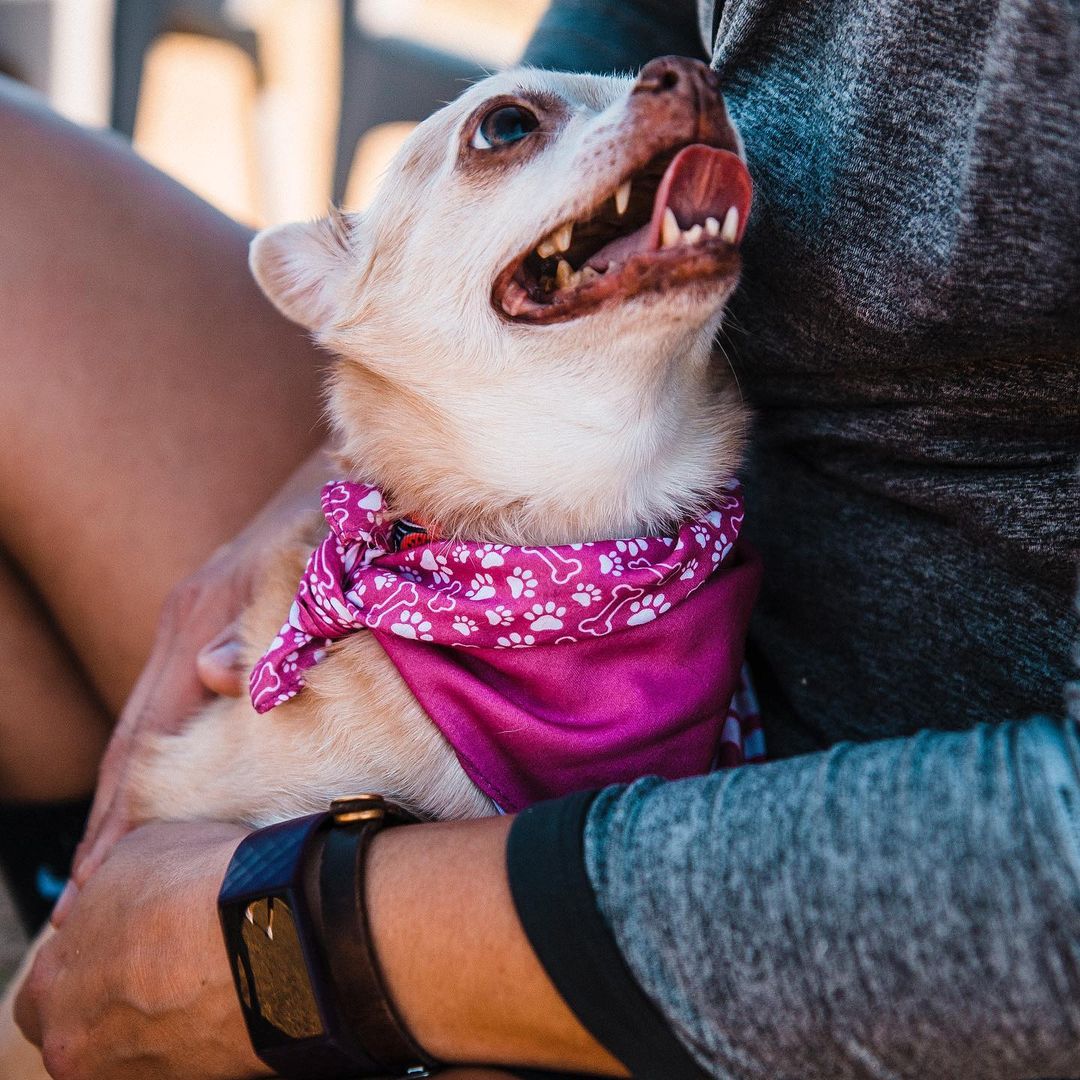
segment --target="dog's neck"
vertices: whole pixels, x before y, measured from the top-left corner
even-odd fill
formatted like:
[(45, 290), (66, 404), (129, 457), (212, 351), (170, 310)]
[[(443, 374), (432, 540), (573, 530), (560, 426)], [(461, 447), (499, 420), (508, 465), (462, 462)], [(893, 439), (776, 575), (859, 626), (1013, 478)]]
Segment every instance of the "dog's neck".
[(493, 374), (492, 367), (449, 358), (438, 370), (455, 373), (443, 388), (385, 375), (388, 363), (343, 358), (335, 369), (330, 392), (331, 414), (337, 419), (339, 442), (351, 477), (373, 483), (385, 492), (394, 516), (415, 516), (436, 528), (440, 536), (513, 545), (553, 544), (660, 534), (708, 505), (711, 497), (737, 469), (748, 419), (733, 387), (710, 365), (707, 336), (691, 345), (696, 355), (674, 357), (651, 366), (635, 365), (635, 373), (574, 362), (524, 376), (519, 364)]

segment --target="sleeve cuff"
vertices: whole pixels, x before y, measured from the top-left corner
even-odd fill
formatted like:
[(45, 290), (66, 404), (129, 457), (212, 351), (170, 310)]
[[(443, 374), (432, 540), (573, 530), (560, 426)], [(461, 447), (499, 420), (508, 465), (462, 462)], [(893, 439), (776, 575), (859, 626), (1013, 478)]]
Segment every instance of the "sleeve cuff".
[(584, 792), (536, 805), (519, 814), (512, 827), (507, 850), (509, 882), (516, 910), (531, 946), (560, 995), (585, 1028), (639, 1080), (702, 1080), (706, 1077), (635, 980), (599, 910), (584, 862), (584, 826), (596, 792)]

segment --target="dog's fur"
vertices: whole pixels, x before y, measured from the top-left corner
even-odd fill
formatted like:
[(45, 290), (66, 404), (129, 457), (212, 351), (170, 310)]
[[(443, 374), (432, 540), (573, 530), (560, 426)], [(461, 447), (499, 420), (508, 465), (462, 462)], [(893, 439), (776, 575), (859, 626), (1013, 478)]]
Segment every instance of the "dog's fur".
[[(346, 474), (382, 487), (398, 514), (421, 513), (445, 535), (514, 545), (563, 543), (655, 533), (697, 510), (738, 466), (748, 416), (722, 370), (711, 362), (711, 347), (736, 271), (645, 291), (571, 319), (536, 325), (510, 319), (492, 303), (493, 282), (508, 264), (562, 222), (585, 213), (661, 150), (701, 139), (704, 106), (691, 94), (635, 93), (634, 80), (516, 70), (481, 82), (417, 128), (403, 146), (369, 211), (267, 230), (253, 244), (250, 265), (270, 300), (337, 356), (327, 397)], [(218, 700), (196, 716), (181, 735), (162, 738), (141, 763), (137, 789), (138, 817), (231, 819), (254, 827), (324, 808), (340, 792), (379, 789), (435, 817), (477, 817), (493, 812), (491, 801), (474, 786), (372, 636), (358, 632), (342, 641), (307, 676), (305, 690), (292, 701), (258, 717), (247, 698)], [(284, 539), (242, 624), (249, 664), (260, 656), (287, 614), (307, 555), (321, 537), (321, 517)], [(496, 98), (526, 100), (542, 115), (541, 127), (517, 148), (484, 154), (470, 148), (469, 132), (479, 111)], [(0, 1043), (0, 1072), (5, 1080), (31, 1080), (40, 1074), (6, 1055)]]

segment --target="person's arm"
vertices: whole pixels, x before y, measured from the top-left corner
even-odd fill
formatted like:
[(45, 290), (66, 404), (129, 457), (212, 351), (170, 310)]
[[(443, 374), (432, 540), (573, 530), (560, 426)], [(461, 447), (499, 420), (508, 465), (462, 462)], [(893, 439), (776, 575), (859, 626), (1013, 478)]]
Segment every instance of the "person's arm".
[[(694, 1058), (709, 1076), (851, 1078), (977, 1076), (982, 1080), (1080, 1074), (1080, 740), (1075, 723), (1034, 720), (959, 733), (931, 733), (667, 783), (651, 780), (602, 792), (588, 810), (578, 795), (502, 820), (402, 827), (379, 835), (373, 848), (368, 893), (376, 949), (392, 995), (420, 1044), (449, 1061), (532, 1065), (617, 1075), (618, 1060), (641, 1079), (689, 1076)], [(256, 1075), (231, 984), (212, 900), (238, 837), (210, 836), (206, 825), (156, 825), (115, 846), (40, 959), (19, 1011), (27, 1032), (45, 1039), (56, 1078), (94, 1080), (114, 1075), (119, 1054), (137, 1051), (143, 1064), (129, 1078)], [(679, 1042), (642, 1039), (659, 1021)]]
[(705, 53), (694, 0), (554, 0), (540, 23), (525, 52), (524, 63), (551, 69), (598, 73), (635, 71), (649, 60), (661, 55), (678, 54), (704, 59)]
[[(237, 827), (210, 823), (159, 823), (140, 828), (113, 846), (71, 907), (63, 926), (41, 949), (16, 1005), (16, 1017), (27, 1037), (42, 1047), (54, 1080), (181, 1080), (233, 1080), (270, 1074), (250, 1048), (232, 981), (214, 900), (242, 833)], [(504, 847), (512, 818), (389, 829), (375, 838), (367, 865), (367, 893), (374, 944), (387, 984), (415, 1037), (428, 1052), (451, 1063), (490, 1062), (620, 1076), (626, 1073), (580, 1024), (555, 991), (522, 933), (508, 889)]]
[[(659, 1013), (706, 1073), (716, 1077), (870, 1078), (971, 1076), (986, 1080), (1080, 1075), (1080, 737), (1075, 721), (1032, 720), (958, 733), (930, 732), (672, 783), (650, 780), (600, 794), (589, 813), (581, 859), (590, 883), (578, 888), (565, 854), (577, 827), (560, 817), (560, 803), (521, 814), (510, 842), (511, 880), (527, 932), (555, 984), (595, 1034), (604, 1021), (607, 1048), (637, 1075), (673, 1077), (682, 1073), (633, 1068), (643, 1052), (638, 1033)], [(596, 1000), (612, 1000), (611, 972), (597, 971), (588, 916), (597, 903), (630, 973), (624, 1003), (639, 986), (649, 1001), (638, 1011), (605, 1017)]]

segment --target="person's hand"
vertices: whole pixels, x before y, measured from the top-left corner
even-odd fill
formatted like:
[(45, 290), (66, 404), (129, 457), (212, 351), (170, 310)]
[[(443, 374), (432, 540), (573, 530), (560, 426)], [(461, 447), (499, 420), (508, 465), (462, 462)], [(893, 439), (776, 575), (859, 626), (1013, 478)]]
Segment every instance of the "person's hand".
[(251, 1047), (235, 992), (217, 915), (216, 896), (230, 860), (244, 832), (238, 827), (216, 823), (157, 823), (139, 828), (114, 846), (73, 904), (63, 927), (41, 948), (15, 1004), (15, 1017), (26, 1038), (43, 1049), (46, 1069), (57, 1080), (220, 1080), (271, 1075)]
[(122, 712), (101, 766), (99, 781), (85, 836), (75, 855), (70, 884), (53, 912), (53, 924), (62, 925), (75, 895), (102, 862), (112, 845), (132, 827), (128, 779), (130, 766), (151, 735), (176, 733), (201, 704), (214, 694), (237, 696), (245, 691), (246, 672), (240, 668), (240, 645), (234, 624), (250, 597), (267, 552), (282, 532), (319, 505), (319, 491), (332, 470), (322, 450), (304, 465), (281, 492), (233, 541), (219, 549), (203, 567), (173, 590), (165, 605), (149, 660)]

